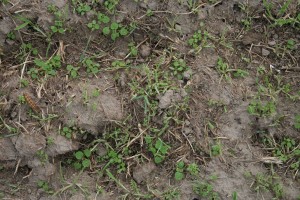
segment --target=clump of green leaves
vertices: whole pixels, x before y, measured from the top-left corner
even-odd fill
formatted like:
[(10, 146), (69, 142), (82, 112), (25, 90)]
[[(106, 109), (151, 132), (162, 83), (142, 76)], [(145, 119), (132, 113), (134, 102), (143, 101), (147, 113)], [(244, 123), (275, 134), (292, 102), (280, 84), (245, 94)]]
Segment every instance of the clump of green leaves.
[(263, 0), (263, 4), (265, 8), (266, 17), (272, 22), (272, 26), (277, 26), (281, 27), (285, 25), (289, 25), (293, 27), (299, 28), (300, 24), (300, 13), (298, 12), (297, 11), (296, 16), (292, 16), (288, 14), (287, 13), (289, 7), (292, 2), (291, 0), (284, 1), (284, 2), (280, 8), (278, 9), (276, 8), (274, 3), (272, 2), (274, 1)]
[[(61, 67), (61, 57), (59, 55), (55, 55), (50, 59), (46, 61), (44, 61), (40, 59), (35, 59), (34, 62), (35, 64), (38, 68), (38, 72), (43, 75), (49, 75), (53, 76), (56, 75), (56, 71)], [(37, 75), (35, 70), (31, 71), (31, 69), (28, 73), (30, 74), (32, 78), (36, 78), (36, 74)]]
[(283, 197), (283, 193), (284, 194), (282, 185), (276, 181), (273, 177), (269, 175), (257, 174), (255, 177), (255, 181), (253, 185), (255, 191), (260, 192), (269, 191), (274, 193), (276, 199), (279, 199)]
[(148, 147), (148, 150), (152, 153), (154, 157), (154, 161), (156, 164), (160, 164), (165, 158), (169, 149), (170, 149), (170, 146), (165, 143), (159, 137), (155, 142), (151, 136), (147, 135), (145, 138), (145, 141)]
[(172, 62), (172, 66), (171, 64), (170, 68), (172, 72), (172, 75), (176, 76), (179, 80), (183, 79), (183, 73), (189, 69), (189, 68), (186, 64), (185, 60), (183, 59), (176, 59)]
[(274, 101), (271, 101), (264, 103), (262, 101), (258, 100), (253, 100), (249, 105), (247, 109), (247, 110), (250, 115), (254, 115), (262, 117), (263, 116), (269, 116), (275, 113), (276, 111), (276, 105)]
[(120, 0), (105, 0), (104, 3), (104, 5), (109, 12), (112, 13), (115, 11), (115, 7), (118, 5), (119, 1)]
[(117, 60), (113, 61), (111, 65), (113, 69), (118, 69), (125, 68), (127, 66), (126, 62), (125, 62), (121, 60)]
[(300, 114), (298, 114), (295, 116), (294, 123), (294, 127), (299, 130), (300, 130)]
[(15, 40), (16, 38), (16, 36), (14, 32), (13, 31), (9, 31), (11, 32), (7, 33), (7, 38), (10, 40)]
[(48, 7), (48, 11), (54, 14), (55, 18), (54, 25), (53, 25), (49, 28), (51, 29), (53, 33), (57, 33), (57, 32), (62, 34), (65, 33), (65, 29), (63, 27), (64, 22), (63, 18), (63, 14), (61, 10), (59, 10), (59, 8), (52, 4), (51, 3)]
[(75, 169), (79, 170), (84, 169), (85, 169), (91, 166), (91, 160), (90, 162), (91, 155), (91, 151), (90, 149), (86, 149), (82, 151), (76, 151), (74, 155), (76, 159), (76, 160), (73, 165)]
[(120, 173), (126, 171), (126, 165), (124, 161), (123, 160), (122, 155), (117, 153), (116, 151), (112, 150), (110, 150), (106, 156), (104, 158), (109, 160), (110, 161), (106, 164), (105, 168), (106, 168), (111, 165), (117, 166), (117, 172)]
[(83, 65), (86, 66), (87, 72), (89, 74), (94, 74), (94, 75), (98, 73), (99, 71), (100, 64), (99, 64), (95, 62), (90, 58), (87, 58), (83, 60)]
[(193, 191), (198, 195), (201, 197), (213, 200), (219, 200), (220, 198), (218, 193), (216, 192), (214, 192), (213, 186), (211, 184), (204, 182), (196, 182), (193, 186)]
[(78, 73), (79, 67), (74, 67), (74, 66), (69, 64), (68, 66), (67, 64), (67, 70), (70, 75), (71, 78), (77, 78), (78, 77)]
[(184, 173), (185, 163), (182, 161), (181, 161), (177, 163), (176, 166), (175, 179), (178, 180), (182, 180), (184, 177)]
[(109, 34), (111, 38), (114, 41), (121, 36), (125, 36), (129, 33), (127, 28), (120, 24), (116, 22), (114, 22), (109, 26), (104, 27), (102, 31), (104, 35), (108, 36)]
[(211, 151), (210, 149), (211, 156), (217, 156), (221, 154), (222, 147), (220, 143), (216, 143), (216, 144), (211, 145)]
[(48, 182), (43, 180), (39, 180), (37, 183), (38, 187), (44, 191), (45, 192), (49, 194), (53, 194), (54, 192), (50, 187)]
[(43, 150), (38, 150), (36, 153), (37, 156), (44, 165), (48, 160), (48, 156), (47, 153)]
[(72, 129), (68, 127), (63, 127), (63, 128), (60, 133), (61, 135), (67, 137), (65, 138), (71, 139), (72, 137)]
[(28, 54), (32, 54), (34, 56), (38, 55), (38, 51), (37, 48), (34, 48), (31, 43), (22, 43), (22, 45), (20, 47), (19, 52), (17, 56), (18, 57), (20, 61), (24, 62), (24, 60), (27, 56)]
[(198, 165), (195, 163), (190, 163), (192, 164), (188, 164), (187, 169), (186, 169), (191, 175), (196, 176), (198, 175), (200, 170)]
[(217, 67), (216, 65), (217, 70), (221, 76), (222, 79), (223, 77), (227, 80), (230, 80), (231, 76), (232, 73), (233, 75), (233, 77), (238, 78), (240, 77), (243, 78), (249, 74), (247, 71), (240, 69), (231, 69), (228, 64), (229, 63), (224, 62), (222, 58), (220, 56), (217, 61)]
[(207, 47), (211, 47), (212, 46), (208, 44), (208, 39), (211, 38), (211, 35), (206, 31), (197, 30), (189, 40), (188, 38), (188, 44), (197, 52), (201, 51), (202, 49)]
[(133, 42), (132, 42), (128, 44), (128, 46), (130, 53), (131, 56), (136, 57), (138, 53), (138, 49), (137, 48)]
[(78, 14), (83, 15), (88, 12), (91, 11), (92, 8), (91, 7), (88, 3), (84, 3), (78, 0), (72, 0), (72, 4), (74, 7), (74, 8)]

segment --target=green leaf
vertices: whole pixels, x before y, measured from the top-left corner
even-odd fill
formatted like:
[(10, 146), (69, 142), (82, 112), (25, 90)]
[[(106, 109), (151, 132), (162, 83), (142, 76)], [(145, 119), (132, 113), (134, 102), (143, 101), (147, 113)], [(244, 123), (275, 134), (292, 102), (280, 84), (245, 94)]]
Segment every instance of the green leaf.
[(178, 181), (183, 179), (184, 178), (184, 174), (181, 172), (176, 171), (175, 174), (175, 179), (178, 180)]
[(82, 167), (81, 163), (77, 162), (76, 161), (73, 165), (76, 170), (80, 170)]
[(185, 162), (181, 161), (177, 163), (177, 167), (181, 169), (184, 168), (184, 163)]
[(26, 22), (16, 27), (14, 30), (16, 30), (16, 31), (21, 29), (27, 26), (30, 22), (31, 21), (27, 22)]
[(82, 151), (77, 151), (75, 154), (76, 159), (81, 160), (82, 159), (84, 155)]
[(114, 21), (111, 25), (111, 29), (113, 30), (117, 30), (119, 26), (119, 24), (115, 22)]
[(111, 35), (111, 39), (114, 41), (119, 37), (119, 33), (112, 33)]
[(127, 29), (123, 27), (122, 29), (121, 27), (120, 34), (120, 35), (125, 36), (128, 34), (128, 30)]
[(163, 160), (163, 159), (164, 158), (158, 156), (154, 157), (154, 162), (157, 164), (161, 163)]
[(110, 18), (107, 16), (103, 16), (102, 21), (104, 23), (109, 23), (110, 22)]
[(91, 150), (89, 149), (85, 149), (83, 152), (86, 157), (89, 158), (91, 155)]
[(108, 27), (104, 27), (102, 31), (104, 35), (109, 35), (110, 33), (110, 28)]
[(82, 161), (82, 166), (85, 168), (89, 167), (91, 164), (90, 160), (86, 159)]

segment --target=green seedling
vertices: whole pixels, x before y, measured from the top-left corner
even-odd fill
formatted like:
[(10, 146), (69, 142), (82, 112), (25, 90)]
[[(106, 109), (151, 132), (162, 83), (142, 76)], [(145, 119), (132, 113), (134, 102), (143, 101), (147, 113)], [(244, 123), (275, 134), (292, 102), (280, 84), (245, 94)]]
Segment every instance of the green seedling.
[(269, 191), (273, 193), (275, 197), (275, 199), (281, 199), (283, 196), (283, 188), (281, 184), (276, 181), (273, 177), (269, 175), (258, 174), (254, 177), (255, 179), (255, 181), (252, 187), (255, 188), (253, 189), (259, 193), (267, 191)]
[(136, 57), (138, 54), (138, 50), (136, 46), (135, 46), (133, 42), (132, 42), (128, 44), (128, 47), (130, 52), (130, 56)]
[(76, 12), (81, 15), (83, 15), (88, 12), (91, 11), (91, 7), (86, 3), (79, 2), (76, 6), (77, 6), (76, 8)]
[(95, 62), (90, 58), (87, 58), (83, 60), (83, 65), (86, 67), (87, 71), (88, 74), (92, 74), (96, 75), (99, 71), (100, 64), (99, 64)]
[(36, 154), (40, 161), (44, 164), (48, 162), (48, 157), (47, 153), (43, 150), (38, 150), (36, 153)]
[(118, 60), (114, 61), (113, 60), (112, 64), (111, 64), (113, 69), (120, 69), (128, 67), (127, 66), (127, 65), (124, 61)]
[(55, 141), (53, 137), (48, 136), (46, 139), (46, 141), (47, 145), (51, 145), (54, 144), (54, 140)]
[[(35, 65), (39, 68), (39, 72), (43, 75), (48, 75), (52, 76), (56, 75), (56, 71), (61, 67), (61, 59), (59, 55), (55, 55), (50, 59), (46, 61), (44, 61), (40, 59), (35, 59), (34, 61)], [(31, 74), (29, 75), (33, 76), (34, 73), (30, 72)]]
[(20, 79), (21, 87), (23, 88), (28, 86), (29, 85), (29, 81), (26, 79)]
[(49, 194), (53, 194), (54, 192), (49, 186), (48, 182), (41, 180), (40, 179), (37, 183), (38, 187), (44, 191), (45, 192)]
[(127, 28), (120, 24), (115, 22), (114, 22), (109, 26), (104, 27), (102, 31), (104, 35), (108, 36), (109, 35), (110, 35), (112, 40), (114, 41), (121, 36), (125, 36), (129, 33)]
[(185, 165), (183, 161), (181, 161), (176, 164), (175, 180), (179, 180), (178, 181), (183, 179), (185, 175), (184, 176), (184, 171)]
[(106, 15), (101, 13), (99, 13), (97, 14), (98, 22), (99, 23), (101, 24), (102, 23), (106, 24), (110, 22), (110, 20), (109, 16)]
[(20, 16), (15, 17), (23, 22), (23, 23), (15, 28), (15, 29), (13, 30), (18, 31), (28, 26), (35, 30), (36, 31), (42, 34), (43, 37), (47, 37), (47, 35), (38, 27), (39, 26), (35, 24), (28, 19), (24, 17)]
[(225, 80), (230, 80), (231, 76), (231, 74), (236, 78), (243, 78), (249, 74), (247, 71), (240, 69), (231, 69), (228, 64), (229, 63), (224, 62), (222, 58), (219, 57), (217, 61), (217, 67), (216, 65), (217, 70), (221, 76), (221, 78), (225, 77)]
[(74, 157), (75, 155), (76, 160), (73, 164), (74, 168), (78, 170), (83, 170), (91, 166), (91, 160), (90, 162), (91, 156), (91, 151), (90, 149), (86, 149), (82, 151), (79, 151), (75, 152)]
[(11, 32), (7, 33), (7, 38), (10, 40), (15, 40), (16, 38), (16, 36), (14, 32), (13, 31), (9, 31)]
[(221, 154), (221, 148), (222, 150), (221, 145), (220, 143), (217, 144), (215, 144), (211, 146), (211, 148), (210, 152), (211, 156), (217, 156)]
[(61, 33), (61, 34), (65, 33), (65, 29), (63, 27), (63, 22), (58, 20), (55, 20), (54, 25), (53, 25), (49, 28), (51, 29), (53, 33)]
[(193, 35), (188, 41), (188, 43), (196, 52), (196, 53), (200, 51), (204, 48), (210, 47), (214, 47), (213, 46), (208, 44), (208, 39), (210, 39), (213, 37), (206, 31), (197, 30)]
[(276, 10), (275, 5), (274, 3), (273, 5), (273, 1), (263, 0), (263, 4), (265, 8), (266, 12), (266, 16), (272, 24), (271, 25), (272, 27), (277, 26), (281, 27), (285, 25), (290, 25), (293, 27), (299, 28), (300, 22), (300, 13), (298, 12), (297, 11), (296, 16), (291, 16), (291, 15), (287, 13), (289, 7), (292, 2), (292, 0), (290, 0), (284, 1), (284, 2), (279, 10), (273, 14), (273, 10)]
[(100, 26), (95, 19), (94, 21), (93, 19), (93, 21), (87, 24), (87, 27), (91, 29), (92, 31), (97, 30), (101, 29), (100, 28)]
[(193, 176), (197, 176), (198, 175), (200, 170), (198, 165), (195, 163), (191, 163), (190, 165), (189, 163), (186, 170)]
[(104, 5), (109, 12), (112, 13), (115, 11), (115, 7), (118, 5), (119, 1), (120, 0), (105, 0), (104, 3)]
[(186, 62), (182, 59), (178, 59), (174, 60), (170, 68), (172, 72), (172, 75), (176, 76), (179, 80), (183, 79), (183, 73), (189, 69), (189, 68), (186, 64)]
[(298, 130), (300, 130), (300, 114), (298, 114), (295, 116), (294, 123), (294, 128)]
[(69, 64), (68, 66), (67, 64), (67, 68), (68, 74), (69, 74), (71, 78), (76, 78), (80, 75), (78, 73), (79, 67), (74, 67), (74, 66)]
[(22, 45), (21, 45), (19, 50), (19, 54), (15, 56), (22, 62), (24, 62), (25, 58), (30, 54), (34, 55), (32, 56), (36, 56), (38, 55), (38, 51), (37, 48), (33, 48), (32, 44), (30, 43), (22, 43)]
[(204, 182), (205, 183), (201, 182), (196, 182), (193, 186), (193, 190), (195, 193), (201, 197), (213, 200), (219, 200), (220, 198), (218, 193), (216, 192), (214, 192), (213, 186), (211, 184)]
[(23, 104), (27, 103), (26, 102), (24, 95), (19, 95), (18, 98), (19, 103)]
[(156, 164), (160, 164), (165, 158), (170, 147), (159, 138), (154, 143), (153, 138), (148, 135), (145, 137), (145, 141), (148, 146), (148, 150), (152, 153), (154, 157), (154, 161)]
[(126, 165), (123, 160), (121, 154), (119, 154), (113, 150), (110, 150), (105, 158), (109, 160), (109, 161), (104, 168), (106, 168), (111, 165), (113, 165), (117, 166), (117, 171), (118, 173), (122, 173), (122, 172), (126, 171)]
[(270, 116), (275, 113), (276, 113), (276, 106), (275, 102), (271, 101), (270, 101), (266, 103), (261, 102), (263, 101), (258, 100), (256, 101), (252, 101), (249, 105), (247, 109), (248, 113), (251, 115), (259, 116), (261, 117), (266, 116)]
[(72, 130), (68, 127), (63, 127), (63, 128), (60, 133), (61, 135), (67, 137), (65, 138), (71, 139), (72, 137)]

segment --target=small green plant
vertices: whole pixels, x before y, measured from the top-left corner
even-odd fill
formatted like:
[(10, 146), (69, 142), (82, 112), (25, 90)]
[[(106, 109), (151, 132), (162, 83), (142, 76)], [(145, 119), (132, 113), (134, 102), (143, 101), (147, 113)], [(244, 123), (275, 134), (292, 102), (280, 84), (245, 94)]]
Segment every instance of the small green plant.
[(189, 40), (188, 38), (188, 44), (197, 52), (201, 51), (203, 48), (212, 47), (212, 45), (208, 44), (208, 39), (212, 38), (212, 36), (206, 31), (197, 30)]
[(122, 25), (118, 23), (114, 22), (109, 26), (104, 27), (102, 31), (105, 36), (110, 35), (112, 40), (114, 41), (121, 36), (125, 36), (128, 35), (128, 29)]
[(9, 31), (11, 32), (7, 33), (7, 38), (10, 40), (15, 40), (16, 38), (16, 36), (14, 32), (13, 31)]
[(218, 193), (216, 192), (214, 192), (213, 187), (211, 184), (204, 182), (196, 182), (193, 186), (193, 190), (195, 193), (201, 197), (213, 200), (219, 200), (220, 198)]
[(184, 169), (185, 165), (183, 161), (181, 161), (176, 164), (175, 180), (179, 180), (178, 181), (183, 179), (185, 175), (184, 174)]
[(91, 160), (90, 162), (91, 155), (91, 151), (90, 149), (86, 149), (82, 151), (76, 151), (74, 155), (76, 159), (76, 160), (73, 164), (74, 168), (78, 170), (82, 170), (87, 168), (91, 166)]
[(300, 130), (300, 114), (297, 114), (295, 117), (294, 121), (294, 125), (295, 129), (296, 129)]
[(154, 157), (154, 161), (156, 164), (160, 164), (165, 158), (170, 147), (159, 138), (154, 142), (152, 137), (148, 135), (145, 137), (145, 141), (148, 146), (148, 150), (152, 153)]
[[(34, 62), (37, 67), (42, 71), (40, 71), (42, 75), (48, 75), (52, 76), (56, 75), (56, 70), (60, 68), (61, 66), (61, 59), (59, 55), (55, 55), (50, 59), (46, 61), (44, 61), (40, 59), (35, 59)], [(31, 75), (32, 77), (32, 74)]]
[(286, 44), (286, 48), (290, 50), (293, 50), (297, 47), (295, 46), (296, 44), (295, 40), (291, 39), (287, 40)]
[(18, 96), (18, 100), (21, 104), (25, 104), (26, 101), (24, 95), (20, 95)]
[(65, 21), (63, 17), (63, 13), (59, 8), (52, 4), (48, 5), (48, 10), (49, 12), (54, 14), (55, 18), (54, 23), (54, 25), (50, 26), (50, 28), (53, 34), (54, 33), (61, 33), (61, 34), (65, 33), (66, 30), (63, 28), (64, 24), (64, 20)]
[(44, 150), (38, 150), (36, 153), (37, 156), (44, 165), (47, 161), (48, 163), (48, 156)]
[(217, 67), (216, 65), (217, 70), (221, 76), (221, 78), (225, 77), (225, 80), (230, 80), (231, 76), (231, 74), (236, 78), (243, 78), (249, 74), (247, 71), (240, 69), (231, 69), (228, 64), (229, 63), (224, 62), (222, 58), (220, 56), (217, 61)]
[[(86, 3), (78, 2), (76, 6), (76, 12), (81, 15), (83, 15), (91, 10), (91, 6)], [(71, 1), (73, 2), (75, 0)]]
[(126, 171), (126, 165), (123, 160), (122, 157), (122, 155), (117, 153), (116, 151), (112, 150), (110, 150), (105, 158), (106, 158), (110, 161), (106, 164), (105, 168), (106, 168), (111, 165), (113, 165), (117, 166), (117, 172), (120, 173)]
[(70, 75), (71, 78), (77, 78), (78, 77), (78, 73), (79, 67), (74, 67), (74, 66), (69, 64), (68, 66), (67, 64), (67, 70)]
[(138, 50), (136, 46), (135, 46), (133, 42), (132, 42), (128, 44), (128, 47), (130, 51), (130, 55), (134, 57), (136, 57), (138, 54)]
[(263, 102), (259, 100), (255, 100), (251, 102), (248, 107), (247, 110), (250, 115), (254, 115), (262, 117), (263, 116), (270, 116), (276, 112), (276, 107), (275, 102), (271, 101), (267, 102), (268, 103), (263, 103)]
[(46, 141), (47, 145), (51, 145), (54, 144), (54, 138), (49, 136), (46, 138)]
[(116, 60), (111, 63), (113, 64), (111, 64), (113, 69), (121, 69), (127, 67), (127, 64), (123, 61), (120, 60)]
[(211, 151), (210, 149), (211, 156), (217, 156), (221, 154), (221, 148), (222, 150), (221, 145), (220, 143), (216, 143), (218, 144), (211, 145)]
[(87, 27), (91, 29), (92, 31), (97, 30), (101, 29), (100, 28), (100, 26), (95, 19), (94, 21), (93, 19), (93, 21), (87, 24)]
[(112, 13), (115, 11), (115, 7), (118, 5), (119, 1), (120, 0), (105, 0), (104, 3), (104, 5), (109, 12)]
[(43, 180), (39, 180), (37, 183), (38, 187), (44, 191), (45, 192), (49, 194), (53, 194), (54, 192), (50, 187), (48, 183), (49, 182), (47, 182)]
[[(263, 0), (263, 4), (265, 8), (266, 16), (272, 24), (270, 25), (273, 26), (277, 26), (281, 27), (285, 25), (289, 25), (293, 27), (299, 28), (300, 22), (300, 14), (298, 11), (295, 16), (291, 16), (290, 14), (287, 14), (288, 9), (290, 5), (292, 2), (292, 0), (289, 0), (285, 1), (279, 9), (276, 8), (274, 3), (272, 2), (274, 1)], [(278, 11), (274, 11), (277, 9)]]
[(71, 128), (67, 127), (63, 127), (63, 128), (60, 133), (61, 135), (67, 137), (65, 138), (71, 139), (72, 137), (72, 132)]
[(198, 165), (195, 163), (190, 163), (192, 164), (188, 164), (187, 169), (186, 169), (191, 175), (196, 176), (198, 175), (200, 170)]
[(90, 58), (87, 58), (83, 60), (83, 65), (86, 66), (87, 72), (89, 74), (94, 74), (94, 75), (98, 73), (99, 71), (100, 64), (99, 64), (95, 62)]
[(274, 193), (276, 199), (278, 199), (282, 198), (284, 193), (283, 192), (283, 188), (281, 184), (276, 181), (273, 177), (269, 175), (257, 174), (255, 177), (255, 182), (253, 185), (255, 191), (260, 192), (269, 191)]
[(172, 64), (170, 68), (172, 72), (172, 75), (176, 76), (179, 80), (183, 79), (183, 73), (189, 69), (189, 68), (186, 64), (186, 62), (182, 59), (175, 59)]

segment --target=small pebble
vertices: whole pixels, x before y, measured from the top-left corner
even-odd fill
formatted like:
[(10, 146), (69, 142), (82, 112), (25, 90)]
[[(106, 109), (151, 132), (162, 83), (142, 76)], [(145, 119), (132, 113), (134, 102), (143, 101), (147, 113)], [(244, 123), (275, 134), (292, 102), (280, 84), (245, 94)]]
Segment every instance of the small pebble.
[(270, 53), (270, 51), (266, 49), (262, 48), (262, 55), (264, 56), (268, 56)]

